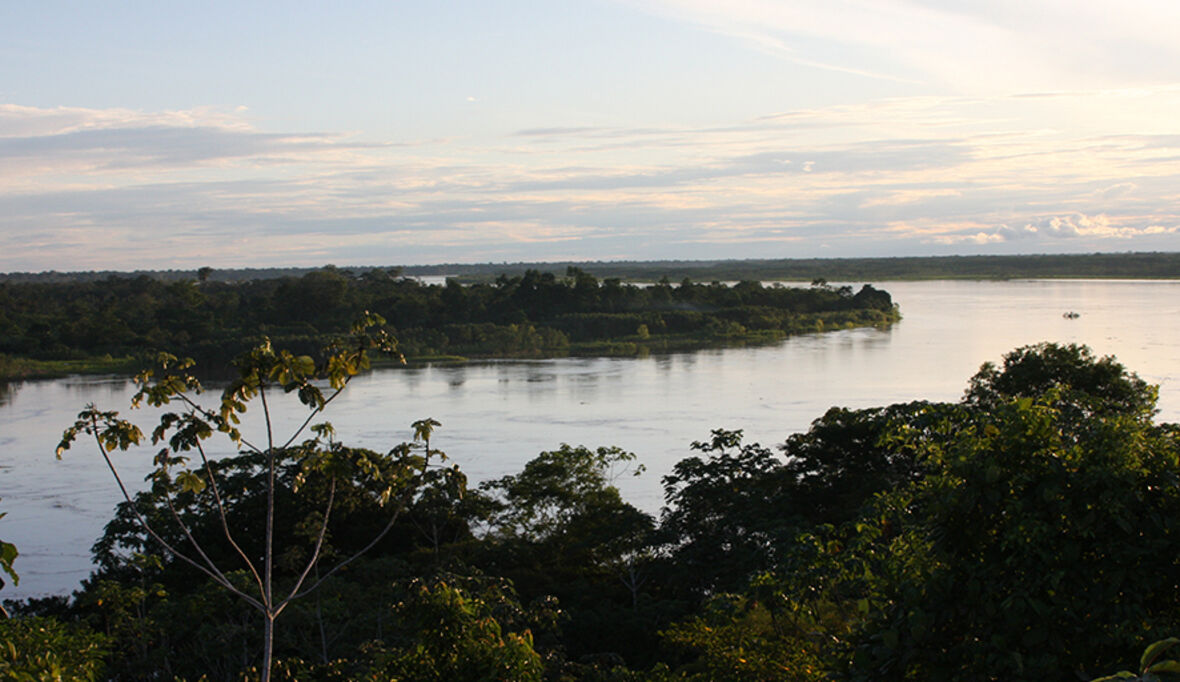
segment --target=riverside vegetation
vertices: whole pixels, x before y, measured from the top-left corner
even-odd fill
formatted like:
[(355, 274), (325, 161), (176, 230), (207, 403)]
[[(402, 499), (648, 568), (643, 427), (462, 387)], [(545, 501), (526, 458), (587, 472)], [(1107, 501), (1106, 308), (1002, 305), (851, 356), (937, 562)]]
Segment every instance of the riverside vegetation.
[[(1042, 344), (1017, 349), (969, 379), (963, 400), (952, 403), (913, 402), (859, 410), (833, 408), (775, 448), (744, 442), (740, 431), (716, 429), (664, 478), (665, 507), (654, 517), (622, 500), (613, 479), (642, 472), (633, 454), (610, 447), (561, 446), (538, 455), (519, 472), (469, 488), (455, 465), (438, 465), (445, 427), (426, 419), (417, 444), (394, 445), (384, 453), (346, 447), (320, 418), (331, 398), (306, 389), (321, 372), (342, 389), (373, 343), (333, 345), (319, 362), (260, 346), (238, 360), (239, 375), (213, 409), (199, 407), (198, 382), (181, 368), (141, 377), (144, 399), (177, 404), (151, 436), (159, 448), (151, 488), (127, 499), (94, 547), (95, 572), (72, 597), (6, 604), (12, 617), (0, 623), (0, 672), (16, 679), (109, 679), (490, 680), (1050, 680), (1115, 678), (1163, 679), (1178, 667), (1162, 656), (1180, 625), (1180, 426), (1154, 423), (1156, 390), (1111, 357), (1096, 358), (1085, 346)], [(308, 438), (283, 443), (240, 433), (234, 417), (247, 408), (275, 415), (284, 397), (307, 415)], [(118, 416), (89, 407), (66, 440), (90, 429), (104, 455), (146, 438)], [(311, 575), (319, 588), (290, 601), (278, 622), (243, 596), (253, 585), (286, 596)], [(204, 439), (220, 434), (245, 444), (237, 457), (188, 463)], [(259, 578), (260, 560), (273, 568)]]
[(854, 294), (852, 288), (827, 286), (821, 279), (812, 287), (764, 286), (757, 282), (698, 284), (686, 279), (675, 286), (665, 281), (645, 287), (598, 279), (573, 267), (562, 277), (536, 271), (465, 286), (452, 280), (443, 285), (427, 285), (385, 270), (370, 270), (360, 275), (329, 267), (300, 276), (233, 283), (204, 280), (165, 282), (144, 276), (75, 282), (0, 282), (0, 378), (55, 375), (84, 371), (132, 371), (161, 349), (196, 359), (207, 365), (222, 365), (265, 335), (277, 346), (308, 355), (365, 309), (385, 318), (409, 361), (460, 360), (469, 357), (536, 357), (575, 354), (614, 355), (775, 341), (791, 334), (893, 323), (900, 317), (888, 293), (866, 285)]
[[(827, 258), (624, 261), (584, 261), (564, 263), (457, 263), (430, 265), (407, 265), (397, 269), (411, 276), (449, 276), (465, 282), (489, 281), (502, 274), (520, 276), (531, 270), (565, 271), (567, 267), (579, 268), (601, 279), (617, 278), (626, 280), (655, 282), (665, 277), (675, 282), (687, 278), (700, 281), (738, 281), (742, 280), (810, 282), (818, 278), (845, 281), (918, 280), (927, 279), (1034, 279), (1059, 278), (1180, 279), (1180, 252), (1117, 252), (1113, 253), (845, 258)], [(198, 279), (228, 282), (302, 276), (315, 268), (202, 268), (198, 270), (136, 271), (132, 276), (144, 275), (164, 281)], [(38, 282), (42, 283), (99, 281), (125, 274), (111, 271), (59, 272), (51, 271), (36, 273), (0, 273), (0, 282)], [(358, 273), (380, 268), (362, 266), (351, 268)]]

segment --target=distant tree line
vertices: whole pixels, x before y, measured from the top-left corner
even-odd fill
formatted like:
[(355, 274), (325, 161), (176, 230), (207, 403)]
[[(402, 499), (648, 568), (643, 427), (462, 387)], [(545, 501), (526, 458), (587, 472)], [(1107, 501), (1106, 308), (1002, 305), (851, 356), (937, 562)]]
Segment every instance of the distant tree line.
[(386, 318), (402, 349), (409, 356), (531, 356), (568, 353), (634, 353), (641, 348), (659, 349), (732, 342), (773, 340), (786, 334), (889, 323), (898, 317), (889, 294), (866, 284), (860, 291), (818, 283), (810, 288), (766, 286), (756, 282), (698, 284), (686, 279), (674, 286), (665, 280), (645, 288), (612, 279), (602, 281), (573, 267), (563, 276), (531, 270), (519, 276), (502, 275), (493, 281), (464, 285), (450, 279), (445, 285), (427, 285), (394, 271), (369, 270), (359, 274), (329, 266), (294, 278), (256, 279), (238, 283), (189, 279), (167, 282), (144, 275), (80, 282), (39, 283), (0, 282), (0, 354), (40, 360), (64, 360), (109, 355), (116, 357), (167, 349), (203, 360), (226, 361), (264, 335), (282, 346), (311, 353), (333, 332), (366, 309)]
[(950, 279), (1097, 278), (1172, 279), (1180, 277), (1180, 253), (1168, 252), (1140, 253), (1048, 254), (1010, 255), (896, 257), (655, 261), (621, 261), (541, 264), (526, 263), (506, 264), (453, 264), (405, 267), (405, 273), (415, 275), (445, 275), (467, 280), (487, 279), (501, 273), (518, 274), (528, 269), (577, 266), (601, 278), (619, 278), (636, 281), (656, 281), (664, 277), (676, 281), (686, 277), (703, 281), (721, 280), (806, 281), (822, 278), (832, 281), (864, 281)]
[[(560, 272), (576, 267), (598, 278), (654, 282), (664, 278), (677, 282), (685, 278), (701, 281), (811, 281), (820, 277), (833, 281), (864, 281), (937, 279), (1093, 278), (1172, 279), (1180, 277), (1180, 252), (1129, 252), (1119, 253), (888, 257), (868, 258), (823, 258), (698, 260), (454, 263), (430, 265), (376, 266), (350, 266), (346, 269), (359, 275), (376, 270), (414, 276), (456, 277), (462, 281), (491, 281), (500, 275), (521, 276), (530, 270)], [(164, 281), (198, 280), (228, 282), (299, 277), (319, 268), (231, 268), (122, 272), (112, 271), (0, 273), (0, 282), (100, 282), (111, 277), (137, 277), (141, 275)]]

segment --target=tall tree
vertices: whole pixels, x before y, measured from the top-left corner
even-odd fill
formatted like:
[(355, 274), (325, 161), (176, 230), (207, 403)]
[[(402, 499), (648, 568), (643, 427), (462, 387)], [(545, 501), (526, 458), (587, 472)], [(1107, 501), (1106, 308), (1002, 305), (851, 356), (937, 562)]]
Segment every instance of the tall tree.
[[(223, 391), (218, 408), (208, 408), (199, 403), (200, 382), (187, 371), (192, 363), (163, 354), (159, 374), (147, 370), (135, 379), (140, 386), (131, 405), (178, 406), (178, 411), (165, 412), (149, 438), (153, 445), (165, 444), (154, 457), (153, 483), (168, 513), (148, 516), (136, 506), (110, 455), (116, 449), (125, 450), (145, 442), (143, 431), (114, 412), (88, 406), (64, 435), (58, 450), (59, 457), (82, 434), (91, 435), (115, 479), (136, 524), (173, 560), (187, 565), (245, 602), (263, 617), (261, 679), (269, 681), (274, 653), (274, 622), (292, 602), (309, 593), (375, 545), (391, 529), (427, 475), (431, 462), (441, 454), (431, 447), (430, 439), (437, 422), (429, 419), (414, 422), (416, 447), (404, 443), (384, 454), (341, 446), (329, 423), (312, 423), (345, 389), (352, 377), (369, 366), (369, 351), (394, 353), (395, 341), (382, 331), (372, 331), (385, 321), (367, 314), (353, 326), (351, 337), (329, 346), (320, 362), (263, 344), (237, 359), (239, 377)], [(361, 481), (389, 511), (386, 522), (369, 543), (325, 570), (319, 568), (330, 519), (342, 480)], [(323, 510), (308, 522), (313, 543), (301, 569), (288, 578), (276, 573), (276, 561), (285, 550), (276, 544), (277, 498), (285, 493), (281, 474), (289, 462), (298, 468), (291, 493), (313, 484), (327, 491)], [(230, 526), (232, 501), (222, 494), (228, 482), (218, 476), (204, 442), (218, 433), (261, 465), (266, 486), (261, 522), (247, 528)], [(200, 505), (219, 519), (225, 543), (236, 560), (232, 565), (215, 560), (210, 548), (194, 534), (190, 516), (176, 503), (181, 499)], [(283, 394), (296, 398), (309, 411), (285, 437), (278, 434), (275, 411)], [(250, 437), (239, 429), (241, 416), (255, 399), (262, 412), (260, 438)], [(230, 573), (243, 567), (250, 575), (245, 585), (233, 579)], [(256, 535), (247, 542), (241, 536), (248, 531)], [(175, 524), (170, 532), (160, 525), (169, 522)], [(188, 467), (194, 452), (198, 460)]]

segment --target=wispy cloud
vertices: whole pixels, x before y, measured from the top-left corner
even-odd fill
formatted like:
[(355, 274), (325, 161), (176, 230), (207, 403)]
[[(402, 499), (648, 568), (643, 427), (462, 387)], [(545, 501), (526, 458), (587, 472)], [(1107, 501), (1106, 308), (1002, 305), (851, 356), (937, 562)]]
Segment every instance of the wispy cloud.
[(516, 132), (515, 135), (527, 137), (537, 137), (560, 136), (580, 135), (602, 131), (604, 129), (593, 127), (553, 127), (549, 128), (539, 128), (523, 129)]
[(289, 160), (312, 153), (340, 150), (333, 137), (321, 134), (299, 135), (276, 135), (213, 127), (173, 127), (156, 125), (148, 127), (92, 128), (50, 135), (0, 138), (0, 155), (7, 159), (70, 160), (83, 164), (90, 160), (98, 161), (96, 168), (100, 170), (145, 167), (172, 167), (248, 158), (256, 162)]
[[(934, 248), (1154, 248), (1176, 239), (1180, 207), (1180, 137), (1160, 128), (1140, 130), (1138, 109), (1180, 107), (1180, 90), (1162, 87), (1154, 91), (1088, 91), (1046, 98), (925, 96), (785, 112), (724, 126), (620, 128), (558, 125), (505, 131), (501, 138), (434, 140), (408, 145), (322, 133), (259, 131), (242, 112), (164, 112), (0, 107), (0, 269), (49, 269), (70, 261), (76, 267), (145, 267), (145, 259), (168, 266), (343, 262), (356, 253), (367, 263), (439, 260), (544, 258), (584, 248), (586, 257), (711, 257), (719, 255), (791, 255), (901, 253)], [(1076, 130), (1053, 126), (1085, 105)]]
[(793, 63), (868, 77), (921, 83), (946, 93), (991, 94), (1147, 83), (1175, 82), (1180, 55), (1175, 36), (1180, 33), (1180, 12), (1174, 4), (1152, 0), (1129, 0), (1118, 4), (1056, 0), (1023, 1), (1007, 0), (979, 3), (924, 0), (734, 0), (721, 4), (707, 0), (628, 0), (632, 4), (663, 16), (689, 22), (776, 54)]
[(255, 130), (237, 113), (200, 110), (147, 114), (124, 110), (103, 110), (72, 108), (39, 109), (0, 104), (0, 193), (34, 185), (42, 186), (79, 181), (78, 173), (107, 185), (122, 178), (140, 178), (203, 168), (236, 166), (241, 169), (298, 163), (356, 163), (356, 152), (379, 146), (349, 141), (340, 135), (320, 133), (276, 134)]

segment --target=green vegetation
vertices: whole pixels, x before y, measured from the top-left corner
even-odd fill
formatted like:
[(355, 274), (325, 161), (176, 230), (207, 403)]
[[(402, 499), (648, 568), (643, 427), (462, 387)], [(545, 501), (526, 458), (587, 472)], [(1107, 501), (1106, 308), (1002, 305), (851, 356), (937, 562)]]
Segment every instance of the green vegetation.
[[(573, 266), (600, 278), (655, 282), (663, 278), (678, 282), (685, 277), (701, 281), (812, 281), (820, 277), (833, 281), (870, 281), (928, 279), (1099, 278), (1146, 279), (1172, 279), (1180, 277), (1180, 253), (1170, 252), (1120, 253), (852, 258), (825, 258), (665, 261), (617, 261), (534, 263), (458, 263), (393, 267), (351, 266), (347, 269), (362, 275), (372, 270), (389, 271), (410, 276), (456, 277), (462, 281), (490, 281), (500, 275), (523, 276), (527, 271), (562, 272)], [(51, 283), (103, 281), (112, 277), (129, 278), (145, 276), (164, 282), (190, 280), (218, 282), (243, 282), (259, 279), (299, 278), (316, 268), (203, 268), (195, 270), (140, 271), (125, 273), (107, 271), (21, 273), (0, 273), (0, 281)]]
[(1097, 679), (1092, 682), (1112, 682), (1116, 680), (1128, 680), (1142, 682), (1161, 682), (1162, 680), (1175, 679), (1180, 675), (1180, 661), (1169, 659), (1160, 660), (1163, 654), (1172, 647), (1180, 643), (1180, 638), (1170, 637), (1150, 644), (1144, 651), (1139, 664), (1140, 676), (1128, 671), (1124, 671)]
[(528, 263), (506, 264), (449, 264), (433, 266), (409, 266), (403, 269), (408, 274), (458, 277), (464, 281), (487, 280), (500, 274), (520, 274), (529, 269), (557, 270), (569, 266), (578, 267), (598, 277), (653, 282), (662, 278), (677, 281), (686, 277), (704, 281), (811, 281), (822, 278), (832, 281), (867, 281), (948, 279), (1102, 278), (1139, 279), (1174, 279), (1180, 276), (1180, 253), (1096, 253), (1092, 254), (1056, 254), (853, 258), (763, 259), (704, 261), (627, 261), (544, 264)]
[[(384, 322), (380, 317), (366, 316), (353, 325), (351, 337), (333, 343), (319, 362), (262, 344), (236, 361), (239, 377), (226, 388), (216, 410), (198, 404), (199, 380), (184, 372), (192, 363), (161, 355), (159, 374), (149, 369), (135, 378), (140, 387), (131, 404), (178, 409), (164, 414), (151, 434), (151, 445), (168, 444), (155, 456), (151, 494), (157, 504), (139, 504), (130, 496), (109, 453), (145, 443), (140, 428), (114, 413), (88, 406), (65, 433), (58, 448), (58, 458), (82, 434), (91, 436), (126, 499), (120, 513), (172, 561), (181, 563), (199, 579), (208, 580), (245, 602), (262, 616), (262, 681), (271, 679), (275, 620), (296, 600), (316, 590), (326, 579), (349, 564), (386, 536), (417, 491), (440, 472), (431, 470), (432, 459), (443, 455), (429, 446), (435, 421), (415, 422), (415, 444), (404, 444), (384, 453), (344, 447), (336, 441), (330, 423), (311, 423), (346, 388), (352, 377), (369, 366), (368, 351), (393, 353), (392, 340), (382, 332), (371, 334), (369, 328)], [(342, 505), (367, 504), (378, 523), (369, 541), (356, 552), (329, 562), (322, 577), (320, 567), (332, 513)], [(285, 394), (294, 394), (310, 412), (288, 435), (278, 435), (270, 406)], [(318, 501), (305, 518), (290, 520), (290, 528), (276, 527), (277, 496), (301, 495)], [(257, 445), (239, 430), (240, 417), (254, 400), (260, 403), (265, 423)], [(214, 464), (206, 454), (204, 442), (219, 432), (244, 454)], [(209, 548), (215, 543), (201, 531), (216, 525), (237, 556), (219, 556)], [(241, 506), (254, 506), (259, 519), (242, 518)], [(244, 569), (249, 576), (237, 581), (226, 572)], [(276, 561), (288, 562), (289, 570), (276, 572)], [(245, 478), (252, 484), (248, 490), (234, 490)], [(309, 548), (299, 541), (300, 534), (314, 541)], [(187, 465), (194, 454), (200, 457), (195, 469)]]
[(0, 678), (7, 680), (35, 681), (50, 680), (90, 681), (100, 679), (104, 668), (103, 660), (107, 653), (106, 646), (107, 638), (80, 624), (64, 623), (54, 618), (42, 617), (23, 617), (14, 619), (0, 620)]
[[(7, 604), (14, 617), (0, 624), (0, 663), (32, 679), (161, 678), (347, 680), (822, 680), (1167, 679), (1176, 662), (1162, 658), (1180, 627), (1180, 426), (1154, 423), (1156, 391), (1112, 358), (1095, 358), (1086, 347), (1041, 344), (1017, 349), (970, 379), (964, 399), (954, 403), (915, 402), (860, 410), (834, 408), (774, 449), (743, 441), (741, 431), (716, 430), (664, 478), (665, 506), (658, 519), (627, 503), (612, 483), (618, 476), (643, 474), (635, 456), (617, 448), (562, 445), (533, 459), (519, 472), (469, 488), (456, 466), (428, 466), (431, 443), (394, 446), (387, 454), (346, 447), (323, 425), (311, 439), (253, 447), (234, 421), (252, 390), (269, 415), (278, 414), (283, 393), (316, 416), (331, 399), (308, 389), (314, 362), (262, 348), (242, 358), (241, 380), (226, 390), (219, 410), (206, 412), (184, 398), (195, 380), (166, 374), (144, 384), (144, 400), (176, 402), (179, 411), (162, 419), (152, 486), (124, 502), (94, 548), (96, 572), (72, 598)], [(69, 435), (91, 428), (103, 451), (133, 444), (135, 432), (115, 415), (90, 408)], [(182, 459), (217, 431), (240, 439), (243, 454), (191, 466)], [(336, 366), (338, 389), (363, 363), (360, 346), (336, 346), (353, 360)], [(320, 587), (286, 603), (277, 628), (274, 595), (297, 594), (305, 577)], [(418, 431), (424, 442), (437, 424), (424, 419)], [(1137, 667), (1130, 655), (1152, 641)]]
[[(13, 563), (19, 555), (18, 549), (11, 543), (0, 540), (0, 570), (7, 574), (14, 584), (19, 584), (19, 576), (13, 568)], [(0, 617), (7, 618), (9, 613), (0, 605)], [(0, 588), (4, 587), (5, 583), (4, 579), (0, 577)], [(7, 513), (0, 513), (0, 518), (4, 517)]]
[(58, 377), (74, 374), (101, 374), (132, 373), (142, 365), (142, 360), (134, 356), (126, 356), (114, 358), (109, 355), (79, 359), (43, 360), (22, 357), (16, 357), (0, 354), (0, 379), (14, 379)]
[(602, 281), (574, 268), (563, 277), (531, 270), (518, 277), (503, 276), (490, 283), (429, 285), (378, 269), (359, 274), (327, 267), (298, 277), (232, 283), (184, 280), (167, 283), (145, 276), (85, 282), (47, 283), (0, 282), (0, 378), (54, 375), (76, 371), (125, 371), (163, 348), (211, 365), (223, 364), (265, 336), (277, 345), (305, 355), (312, 352), (364, 310), (387, 318), (404, 354), (412, 361), (477, 357), (536, 357), (571, 354), (625, 355), (711, 346), (773, 342), (791, 334), (891, 323), (899, 317), (888, 293), (865, 285), (860, 291), (818, 283), (810, 288), (764, 286), (756, 282), (701, 285), (686, 279), (676, 286), (664, 282), (648, 287), (629, 286), (615, 279)]

